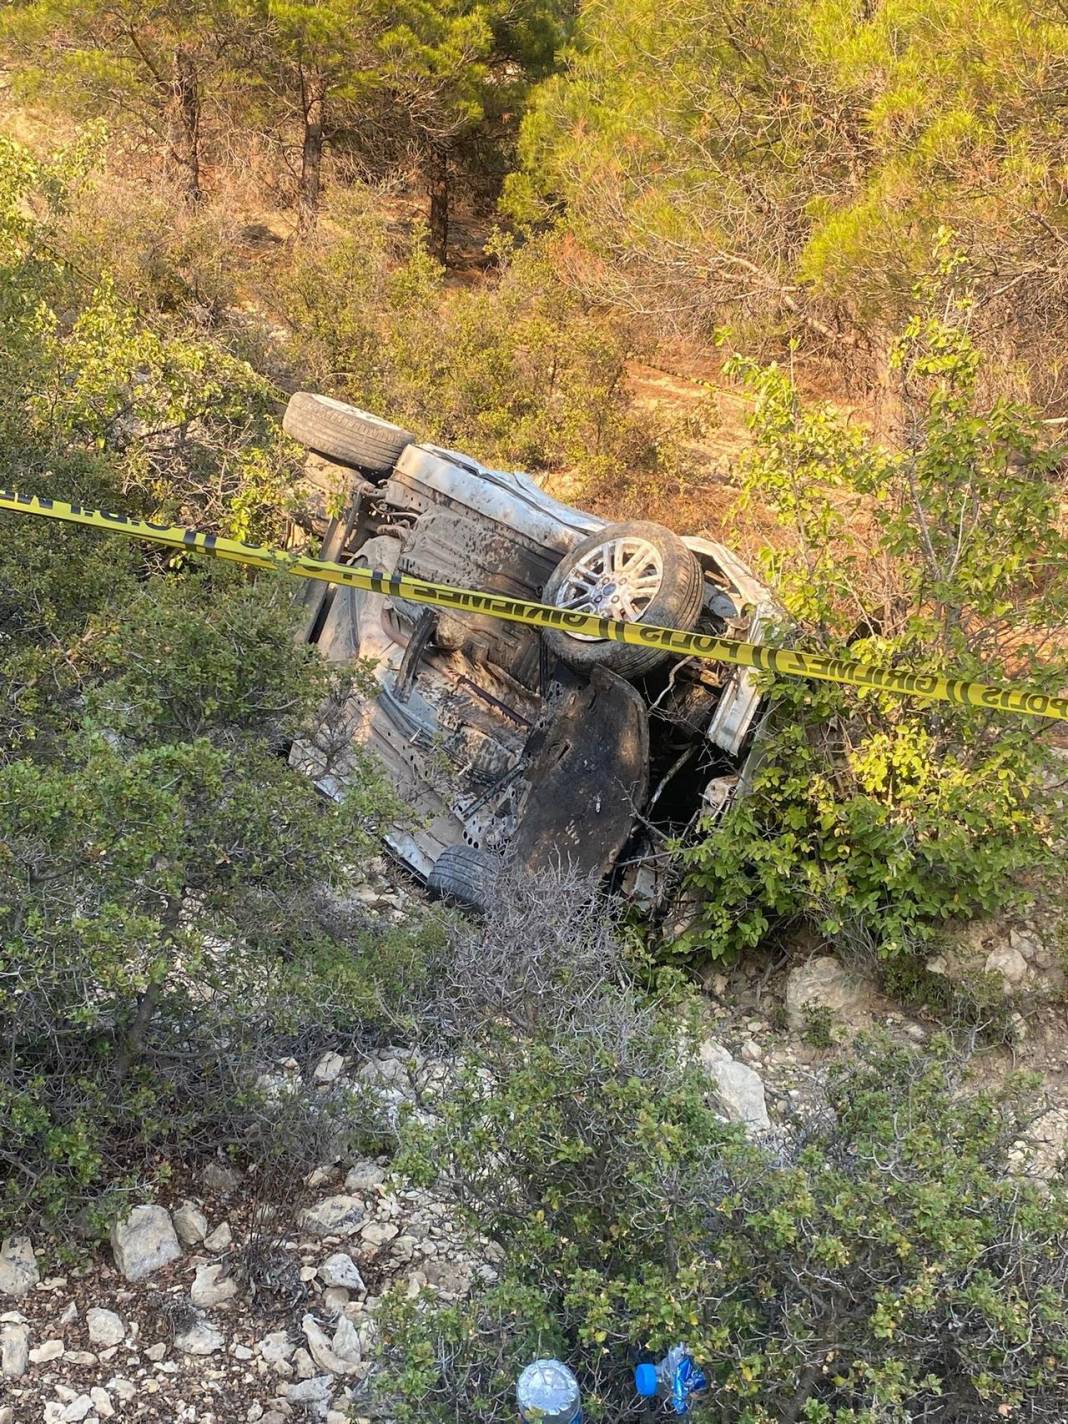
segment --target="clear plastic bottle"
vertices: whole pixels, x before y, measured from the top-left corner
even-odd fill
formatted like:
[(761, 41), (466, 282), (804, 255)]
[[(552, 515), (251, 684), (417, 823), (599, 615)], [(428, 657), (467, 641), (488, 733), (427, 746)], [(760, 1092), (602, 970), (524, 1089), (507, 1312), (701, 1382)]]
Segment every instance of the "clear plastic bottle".
[(659, 1399), (669, 1403), (674, 1413), (681, 1415), (689, 1412), (694, 1396), (708, 1387), (707, 1379), (685, 1347), (681, 1344), (672, 1347), (659, 1363), (638, 1364), (635, 1371), (635, 1389), (642, 1398)]
[(554, 1359), (542, 1359), (529, 1364), (520, 1375), (517, 1385), (517, 1400), (520, 1419), (526, 1424), (581, 1424), (580, 1396), (578, 1383), (574, 1375), (567, 1366)]

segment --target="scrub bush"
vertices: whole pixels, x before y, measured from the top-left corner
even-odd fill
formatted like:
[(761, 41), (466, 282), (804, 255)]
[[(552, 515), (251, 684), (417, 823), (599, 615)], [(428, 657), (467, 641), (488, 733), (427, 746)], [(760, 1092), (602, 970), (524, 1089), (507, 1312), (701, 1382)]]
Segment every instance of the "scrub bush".
[[(328, 804), (285, 762), (285, 749), (325, 701), (345, 695), (346, 683), (294, 639), (298, 620), (288, 581), (185, 560), (106, 535), (4, 513), (0, 555), (0, 1131), (0, 1234), (50, 1224), (97, 1230), (120, 1193), (165, 1180), (176, 1160), (223, 1149), (294, 1176), (323, 1158), (324, 1142), (380, 1133), (374, 1104), (300, 1093), (281, 1103), (257, 1081), (276, 1059), (294, 1056), (309, 1070), (326, 1045), (378, 1042), (384, 1025), (373, 991), (396, 963), (419, 965), (421, 937), (353, 923), (340, 938), (324, 927), (319, 909), (324, 892), (349, 882), (398, 808), (369, 766), (345, 804)], [(256, 376), (208, 338), (148, 326), (120, 299), (104, 274), (94, 286), (45, 252), (83, 154), (43, 164), (4, 140), (0, 145), (0, 458), (5, 486), (152, 516), (194, 515), (227, 532), (263, 537), (284, 527), (285, 479), (278, 435)]]
[[(344, 969), (356, 946), (374, 940), (370, 924), (345, 945), (320, 928), (315, 909), (324, 886), (348, 882), (393, 803), (370, 769), (345, 804), (323, 806), (313, 786), (290, 769), (277, 748), (299, 729), (326, 688), (315, 654), (294, 645), (288, 590), (217, 568), (170, 582), (155, 578), (109, 615), (83, 659), (69, 726), (54, 729), (44, 756), (32, 741), (0, 766), (0, 1031), (6, 1049), (0, 1073), (0, 1218), (58, 1221), (145, 1173), (157, 1179), (169, 1159), (225, 1147), (253, 1158), (279, 1150), (266, 1130), (278, 1116), (257, 1088), (257, 1077), (278, 1058), (298, 1055), (310, 1069), (318, 1052), (337, 1039), (354, 1048), (377, 1034), (367, 1014), (355, 1007)], [(323, 1129), (298, 1131), (284, 1128), (290, 1150), (322, 1140)], [(360, 1116), (338, 1112), (336, 1131), (352, 1131)]]
[[(1004, 400), (985, 405), (977, 393), (981, 362), (969, 332), (973, 308), (955, 256), (944, 258), (941, 291), (932, 290), (891, 353), (901, 407), (900, 443), (885, 447), (825, 407), (804, 407), (786, 370), (736, 361), (734, 371), (756, 396), (752, 447), (744, 461), (744, 505), (758, 504), (778, 519), (781, 543), (760, 555), (765, 573), (782, 598), (798, 646), (891, 669), (993, 683), (1022, 682), (1055, 694), (1068, 684), (1062, 633), (1068, 624), (1068, 545), (1059, 510), (1066, 482), (1063, 458), (1034, 412)], [(773, 687), (774, 712), (760, 748), (750, 791), (723, 823), (683, 853), (693, 885), (704, 898), (703, 925), (673, 949), (684, 957), (698, 944), (714, 957), (735, 954), (792, 925), (803, 924), (837, 947), (890, 961), (923, 951), (947, 924), (1024, 904), (1037, 885), (1058, 875), (1065, 847), (1049, 725), (1035, 719), (784, 678)]]
[(641, 1351), (687, 1342), (712, 1384), (693, 1416), (722, 1424), (913, 1424), (917, 1419), (968, 1424), (1013, 1417), (1056, 1424), (1068, 1397), (1068, 1203), (1061, 1183), (1049, 1190), (1009, 1170), (1009, 1149), (1032, 1111), (1033, 1084), (1021, 1081), (980, 1093), (944, 1043), (925, 1054), (869, 1043), (831, 1072), (823, 1107), (760, 1145), (720, 1121), (709, 1104), (707, 1080), (679, 1041), (678, 1027), (613, 989), (545, 1032), (521, 1038), (504, 1029), (473, 1049), (436, 1124), (411, 1129), (400, 1163), (417, 1182), (448, 1185), (474, 1241), (496, 1245), (497, 1278), (458, 1305), (394, 1299), (384, 1326), (388, 1357), (377, 1384), (383, 1406), (398, 1420), (512, 1419), (518, 1370), (535, 1355), (557, 1354), (577, 1370), (587, 1418), (623, 1423), (648, 1417), (633, 1391), (632, 1368)]
[(324, 229), (278, 271), (278, 301), (293, 329), (289, 351), (296, 379), (378, 413), (441, 445), (474, 451), (478, 457), (534, 471), (567, 467), (585, 481), (616, 479), (629, 469), (655, 470), (665, 434), (648, 415), (633, 410), (627, 388), (627, 363), (639, 341), (629, 322), (600, 315), (560, 278), (560, 254), (549, 244), (535, 243), (515, 252), (506, 239), (497, 239), (498, 274), (478, 288), (446, 289), (443, 272), (428, 255), (418, 229), (409, 244), (395, 238), (362, 193), (335, 199), (335, 217), (343, 229)]

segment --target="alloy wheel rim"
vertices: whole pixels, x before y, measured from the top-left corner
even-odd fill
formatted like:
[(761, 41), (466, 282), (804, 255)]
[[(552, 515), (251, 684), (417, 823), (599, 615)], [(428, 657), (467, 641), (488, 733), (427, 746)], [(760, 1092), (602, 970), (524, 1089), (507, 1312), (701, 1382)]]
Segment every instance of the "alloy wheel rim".
[[(581, 557), (568, 572), (554, 600), (557, 608), (630, 622), (640, 622), (663, 583), (663, 562), (661, 554), (651, 542), (638, 536), (628, 535), (600, 543)], [(593, 635), (569, 632), (570, 636), (582, 641), (604, 641)]]

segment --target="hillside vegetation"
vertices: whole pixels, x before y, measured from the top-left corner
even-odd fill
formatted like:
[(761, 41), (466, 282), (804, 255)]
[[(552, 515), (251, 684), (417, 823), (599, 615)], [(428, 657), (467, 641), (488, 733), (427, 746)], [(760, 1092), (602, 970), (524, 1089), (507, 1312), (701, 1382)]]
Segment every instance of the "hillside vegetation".
[[(343, 803), (325, 805), (279, 753), (363, 671), (332, 672), (297, 643), (287, 583), (7, 514), (0, 523), (0, 1233), (50, 1233), (73, 1260), (123, 1212), (221, 1153), (243, 1168), (272, 1211), (321, 1170), (377, 1153), (405, 1184), (446, 1195), (469, 1239), (494, 1260), (460, 1302), (383, 1289), (380, 1358), (358, 1403), (397, 1421), (512, 1419), (515, 1371), (536, 1353), (560, 1353), (579, 1370), (590, 1420), (639, 1419), (629, 1373), (637, 1352), (688, 1340), (716, 1387), (694, 1415), (721, 1424), (984, 1424), (1003, 1418), (1057, 1424), (1068, 1414), (1068, 1211), (1062, 1175), (1025, 1171), (1019, 1146), (1037, 1112), (1034, 1080), (977, 1081), (967, 1052), (1022, 1036), (1000, 980), (933, 970), (972, 924), (1064, 915), (1065, 758), (1055, 730), (1035, 720), (784, 680), (750, 793), (724, 824), (668, 848), (688, 913), (672, 926), (646, 926), (589, 885), (516, 883), (481, 927), (424, 904), (391, 918), (358, 899), (383, 830), (411, 815), (369, 763)], [(262, 542), (300, 538), (302, 455), (278, 423), (288, 392), (312, 388), (353, 402), (489, 462), (528, 470), (595, 509), (687, 525), (713, 487), (721, 537), (752, 558), (785, 603), (797, 644), (904, 670), (1068, 688), (1068, 528), (1065, 497), (1068, 16), (1023, 3), (571, 0), (308, 0), (13, 0), (0, 15), (0, 484)], [(815, 947), (861, 968), (932, 1022), (923, 1047), (869, 1041), (825, 1074), (818, 1111), (789, 1110), (768, 1141), (754, 1141), (709, 1104), (705, 983), (759, 955), (769, 966)], [(311, 1072), (328, 1050), (364, 1064), (386, 1049), (437, 1066), (436, 1090), (400, 1106), (365, 1086), (317, 1097)], [(683, 406), (635, 400), (636, 364), (670, 369), (695, 397)], [(728, 401), (747, 418), (729, 463), (708, 468)], [(278, 1095), (279, 1062), (304, 1085)]]

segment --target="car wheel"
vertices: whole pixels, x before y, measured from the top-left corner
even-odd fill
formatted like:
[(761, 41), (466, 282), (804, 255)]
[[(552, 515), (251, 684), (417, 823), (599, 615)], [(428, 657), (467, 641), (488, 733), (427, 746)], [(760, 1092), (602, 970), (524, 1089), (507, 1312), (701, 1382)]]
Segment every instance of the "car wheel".
[(411, 433), (358, 408), (319, 394), (298, 392), (290, 398), (283, 420), (283, 428), (288, 435), (324, 459), (374, 475), (389, 475), (404, 449), (416, 439)]
[[(676, 534), (660, 525), (637, 521), (611, 525), (583, 540), (562, 560), (545, 585), (543, 602), (577, 612), (692, 631), (696, 627), (704, 598), (704, 579), (699, 561)], [(645, 676), (668, 656), (667, 652), (549, 628), (543, 635), (549, 648), (569, 666), (582, 672), (600, 666), (632, 680)]]
[(427, 878), (427, 886), (432, 896), (483, 914), (490, 906), (497, 869), (496, 859), (483, 849), (459, 843), (445, 848), (437, 858)]

